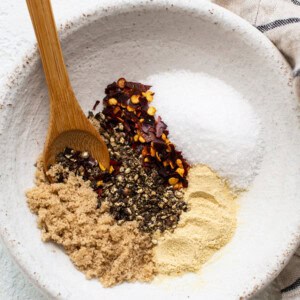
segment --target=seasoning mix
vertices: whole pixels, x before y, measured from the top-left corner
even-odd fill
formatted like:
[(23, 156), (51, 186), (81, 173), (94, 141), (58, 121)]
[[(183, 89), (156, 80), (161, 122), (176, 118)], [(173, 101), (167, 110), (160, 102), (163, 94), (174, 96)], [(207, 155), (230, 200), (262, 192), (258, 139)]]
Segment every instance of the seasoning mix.
[[(67, 148), (57, 156), (56, 162), (45, 175), (42, 169), (42, 161), (38, 161), (36, 187), (27, 192), (29, 207), (38, 217), (38, 224), (42, 231), (43, 241), (52, 241), (62, 246), (77, 268), (85, 273), (88, 278), (98, 278), (104, 286), (111, 286), (126, 281), (151, 281), (156, 274), (168, 269), (164, 262), (174, 260), (182, 248), (178, 242), (177, 236), (185, 226), (180, 219), (187, 220), (189, 215), (194, 213), (190, 198), (195, 198), (195, 194), (188, 192), (197, 186), (192, 176), (194, 186), (189, 186), (189, 176), (190, 166), (182, 154), (169, 139), (169, 130), (160, 116), (156, 117), (156, 110), (152, 103), (154, 96), (150, 86), (121, 79), (106, 86), (102, 112), (95, 112), (100, 101), (96, 102), (88, 117), (91, 122), (98, 130), (107, 145), (110, 155), (110, 168), (106, 169), (86, 152), (80, 152)], [(222, 224), (222, 228), (228, 226), (228, 233), (219, 248), (229, 241), (234, 231), (235, 223), (235, 208), (233, 198), (228, 198), (231, 215)], [(161, 258), (166, 255), (166, 245), (173, 242), (179, 245), (165, 261)], [(202, 237), (198, 252), (209, 246)], [(195, 190), (196, 195), (201, 195), (206, 191)], [(195, 257), (191, 249), (186, 249), (191, 255)], [(205, 213), (205, 206), (199, 213)], [(212, 199), (204, 196), (204, 201)], [(201, 173), (203, 169), (195, 168)], [(215, 198), (223, 196), (218, 194)], [(193, 216), (193, 221), (198, 218)]]

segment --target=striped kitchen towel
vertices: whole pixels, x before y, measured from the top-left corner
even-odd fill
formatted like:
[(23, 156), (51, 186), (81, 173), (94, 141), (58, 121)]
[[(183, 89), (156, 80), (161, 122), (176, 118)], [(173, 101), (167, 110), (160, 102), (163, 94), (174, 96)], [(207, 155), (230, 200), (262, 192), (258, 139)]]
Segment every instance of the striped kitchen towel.
[[(211, 0), (215, 3), (228, 9), (244, 18), (269, 38), (283, 54), (292, 67), (293, 71), (295, 90), (300, 100), (300, 0)], [(282, 299), (287, 299), (300, 300), (300, 248), (298, 250), (285, 268), (280, 274), (276, 280), (281, 290)]]

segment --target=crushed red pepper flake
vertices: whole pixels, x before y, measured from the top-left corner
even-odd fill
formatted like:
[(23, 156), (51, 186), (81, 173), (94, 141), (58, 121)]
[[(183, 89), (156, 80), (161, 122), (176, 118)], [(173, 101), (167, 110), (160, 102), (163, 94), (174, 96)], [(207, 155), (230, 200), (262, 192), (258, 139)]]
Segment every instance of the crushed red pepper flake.
[(175, 147), (168, 138), (169, 133), (167, 129), (167, 125), (163, 122), (160, 116), (155, 119), (156, 108), (148, 105), (153, 99), (154, 93), (150, 90), (151, 86), (135, 82), (128, 82), (125, 78), (121, 78), (109, 85), (105, 90), (106, 97), (103, 100), (104, 107), (103, 112), (107, 120), (106, 125), (108, 128), (117, 124), (122, 123), (133, 148), (139, 151), (143, 155), (144, 168), (155, 167), (160, 175), (164, 178), (165, 183), (169, 183), (176, 189), (188, 186), (187, 175), (190, 166), (179, 151)]
[(101, 103), (99, 102), (101, 101), (97, 100), (94, 105), (93, 108), (93, 110), (96, 110), (97, 106)]

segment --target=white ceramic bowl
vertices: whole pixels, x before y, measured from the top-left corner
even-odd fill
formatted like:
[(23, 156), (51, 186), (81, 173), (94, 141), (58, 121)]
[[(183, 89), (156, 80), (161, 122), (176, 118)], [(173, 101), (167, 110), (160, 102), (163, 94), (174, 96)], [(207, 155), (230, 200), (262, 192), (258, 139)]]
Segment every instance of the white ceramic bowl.
[[(43, 146), (48, 120), (48, 98), (40, 63), (36, 53), (3, 94), (6, 103), (0, 112), (1, 142), (1, 178), (0, 223), (1, 237), (14, 258), (28, 276), (45, 294), (62, 299), (151, 299), (237, 299), (252, 295), (277, 275), (297, 246), (299, 238), (300, 212), (300, 138), (297, 101), (292, 91), (290, 70), (284, 59), (270, 42), (254, 28), (236, 16), (214, 5), (205, 2), (193, 1), (139, 1), (128, 1), (104, 1), (103, 7), (85, 19), (77, 19), (71, 28), (63, 32), (63, 48), (72, 83), (82, 106), (86, 111), (93, 106), (94, 101), (101, 98), (106, 84), (121, 76), (137, 81), (158, 73), (177, 69), (206, 73), (232, 87), (243, 97), (259, 121), (259, 138), (264, 148), (254, 147), (250, 152), (261, 155), (257, 175), (240, 201), (237, 231), (232, 241), (205, 266), (199, 275), (192, 274), (151, 284), (124, 284), (111, 289), (104, 289), (96, 280), (88, 281), (73, 266), (66, 255), (55, 245), (41, 243), (39, 231), (36, 227), (36, 217), (29, 212), (23, 192), (33, 184), (34, 163)], [(170, 128), (176, 128), (176, 120), (163, 115), (168, 121)], [(217, 93), (222, 93), (222, 85), (215, 87)], [(175, 105), (179, 115), (182, 107)], [(238, 161), (243, 164), (243, 157)]]

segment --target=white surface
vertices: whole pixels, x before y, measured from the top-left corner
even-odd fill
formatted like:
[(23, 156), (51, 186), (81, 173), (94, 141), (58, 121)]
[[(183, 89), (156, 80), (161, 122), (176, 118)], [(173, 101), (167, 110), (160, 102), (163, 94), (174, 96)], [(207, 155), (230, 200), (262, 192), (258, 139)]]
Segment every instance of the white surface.
[[(20, 61), (20, 58), (30, 46), (34, 40), (30, 24), (25, 7), (24, 2), (19, 0), (17, 4), (9, 0), (2, 0), (0, 4), (0, 48), (1, 53), (0, 58), (1, 67), (0, 79), (2, 82), (7, 73), (13, 69), (15, 62)], [(0, 283), (0, 299), (39, 299), (39, 297), (31, 287), (27, 283), (22, 280), (22, 277), (3, 253), (3, 250), (0, 250), (0, 268), (1, 272)], [(84, 11), (83, 7), (93, 7), (96, 1), (64, 0), (66, 1), (54, 1), (54, 8), (59, 21), (71, 16), (79, 11)], [(21, 188), (29, 185), (32, 178), (21, 178), (22, 184)], [(82, 79), (83, 78), (76, 78), (76, 66), (72, 70), (74, 81)], [(87, 94), (84, 100), (86, 100), (86, 107), (90, 107), (90, 102), (88, 102), (90, 94)], [(28, 219), (22, 217), (19, 220), (24, 223)], [(22, 246), (30, 244), (32, 239), (27, 239), (27, 243)], [(272, 264), (272, 256), (269, 261), (263, 263)], [(33, 161), (36, 153), (33, 154), (30, 160)], [(40, 146), (36, 148), (35, 152), (40, 151)], [(32, 216), (31, 221), (33, 228), (34, 220)], [(24, 204), (20, 209), (26, 210)], [(46, 102), (46, 97), (40, 101)], [(24, 179), (28, 181), (24, 184)], [(96, 91), (99, 96), (99, 90)], [(27, 211), (24, 215), (28, 215)], [(276, 238), (276, 233), (273, 237)], [(276, 249), (280, 252), (281, 249)], [(40, 77), (39, 73), (38, 78)]]

